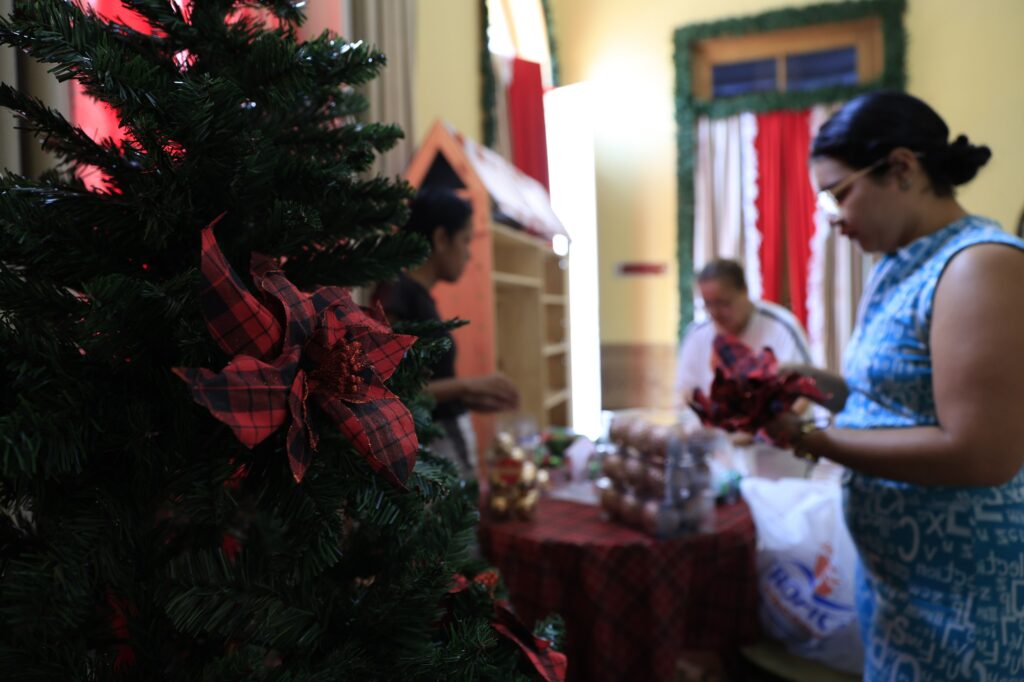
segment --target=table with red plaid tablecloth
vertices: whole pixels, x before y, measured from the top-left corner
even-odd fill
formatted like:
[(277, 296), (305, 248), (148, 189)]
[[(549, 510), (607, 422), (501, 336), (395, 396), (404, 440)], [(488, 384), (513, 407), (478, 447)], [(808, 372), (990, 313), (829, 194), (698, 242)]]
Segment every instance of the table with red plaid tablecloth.
[(533, 522), (481, 522), (480, 542), (485, 556), (500, 569), (519, 617), (528, 624), (551, 613), (560, 613), (566, 621), (567, 641), (563, 647), (569, 658), (568, 679), (590, 682), (628, 680), (673, 680), (679, 654), (685, 650), (728, 652), (758, 638), (755, 530), (745, 503), (717, 507), (715, 532), (670, 540), (657, 540), (635, 530), (602, 520), (600, 508), (566, 501), (542, 500)]

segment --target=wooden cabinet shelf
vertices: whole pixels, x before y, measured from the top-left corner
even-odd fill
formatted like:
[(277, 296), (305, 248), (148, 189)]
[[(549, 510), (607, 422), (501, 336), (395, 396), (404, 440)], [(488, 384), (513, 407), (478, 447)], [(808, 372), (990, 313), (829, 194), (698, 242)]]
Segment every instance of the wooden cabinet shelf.
[(520, 392), (520, 411), (533, 418), (541, 430), (550, 426), (568, 426), (570, 393), (568, 371), (569, 344), (567, 334), (567, 300), (564, 279), (566, 275), (561, 259), (554, 256), (548, 243), (531, 235), (515, 232), (507, 227), (495, 224), (491, 228), (495, 269), (492, 273), (495, 302), (495, 335), (497, 367), (515, 382)]
[(495, 284), (499, 286), (522, 287), (540, 289), (542, 282), (539, 278), (523, 275), (504, 272), (494, 271), (492, 277)]
[(562, 405), (568, 401), (570, 397), (570, 393), (568, 389), (567, 389), (548, 395), (545, 399), (545, 408), (549, 409)]
[(543, 352), (546, 357), (568, 353), (569, 348), (567, 343), (558, 343), (554, 344), (548, 344), (544, 346)]
[(537, 238), (523, 232), (501, 224), (495, 223), (492, 226), (492, 234), (496, 249), (500, 248), (502, 243), (515, 244), (521, 245), (531, 249), (536, 247)]

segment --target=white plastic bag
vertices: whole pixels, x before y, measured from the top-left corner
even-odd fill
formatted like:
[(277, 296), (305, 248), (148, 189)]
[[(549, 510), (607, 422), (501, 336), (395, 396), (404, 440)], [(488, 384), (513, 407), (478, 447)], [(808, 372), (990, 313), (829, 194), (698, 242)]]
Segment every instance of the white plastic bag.
[(860, 639), (854, 597), (854, 576), (856, 568), (856, 551), (844, 521), (841, 506), (841, 490), (838, 482), (789, 478), (775, 481), (761, 478), (747, 478), (741, 481), (741, 492), (751, 510), (758, 537), (757, 561), (762, 624), (767, 634), (781, 641), (791, 653), (818, 661), (842, 671), (858, 674), (863, 671), (863, 646)]

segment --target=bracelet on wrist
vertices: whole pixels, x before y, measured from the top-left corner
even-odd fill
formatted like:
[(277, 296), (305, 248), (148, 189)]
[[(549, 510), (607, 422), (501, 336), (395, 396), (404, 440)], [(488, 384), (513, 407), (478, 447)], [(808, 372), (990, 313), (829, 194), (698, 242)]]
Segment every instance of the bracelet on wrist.
[(813, 463), (817, 463), (820, 457), (804, 448), (802, 444), (807, 435), (828, 428), (832, 423), (831, 415), (827, 420), (823, 421), (811, 419), (801, 422), (800, 429), (798, 434), (792, 445), (793, 454), (798, 458)]

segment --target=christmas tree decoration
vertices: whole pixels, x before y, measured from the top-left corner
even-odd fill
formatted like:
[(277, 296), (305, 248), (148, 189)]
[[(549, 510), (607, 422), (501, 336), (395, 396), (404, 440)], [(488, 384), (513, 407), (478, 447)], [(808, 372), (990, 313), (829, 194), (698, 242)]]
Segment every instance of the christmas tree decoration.
[(374, 469), (402, 488), (414, 465), (418, 443), (409, 409), (384, 386), (417, 337), (392, 333), (389, 326), (357, 306), (344, 288), (323, 286), (310, 295), (295, 288), (271, 258), (253, 255), (253, 282), (278, 302), (284, 314), (281, 320), (249, 293), (220, 250), (210, 225), (202, 231), (202, 306), (208, 328), (222, 350), (234, 357), (223, 371), (175, 368), (175, 373), (189, 383), (195, 400), (221, 421), (229, 425), (238, 439), (250, 448), (259, 444), (290, 419), (287, 448), (292, 474), (300, 483), (319, 440), (310, 422), (309, 403), (311, 399), (332, 420)]
[(496, 438), (494, 454), (490, 467), (490, 491), (488, 504), (492, 515), (497, 519), (517, 518), (521, 520), (529, 520), (533, 518), (540, 495), (541, 490), (547, 487), (549, 482), (548, 470), (538, 467), (533, 456), (515, 442), (515, 438), (509, 432), (500, 432)]
[[(404, 134), (395, 126), (368, 120), (360, 89), (386, 66), (386, 57), (365, 42), (315, 30), (300, 40), (304, 3), (287, 0), (95, 0), (11, 0), (0, 15), (0, 43), (108, 108), (117, 119), (110, 138), (92, 139), (85, 125), (8, 84), (0, 84), (0, 103), (55, 161), (43, 174), (0, 171), (0, 452), (0, 679), (109, 682), (380, 680), (522, 680), (536, 677), (520, 646), (494, 632), (494, 599), (486, 588), (448, 594), (453, 574), (480, 572), (470, 550), (480, 510), (450, 464), (423, 448), (437, 433), (424, 383), (443, 345), (429, 334), (453, 324), (390, 327), (379, 311), (359, 308), (346, 291), (384, 281), (423, 261), (430, 246), (403, 230), (412, 189), (400, 180), (370, 174), (371, 163)], [(439, 604), (452, 601), (449, 626), (439, 623)]]

